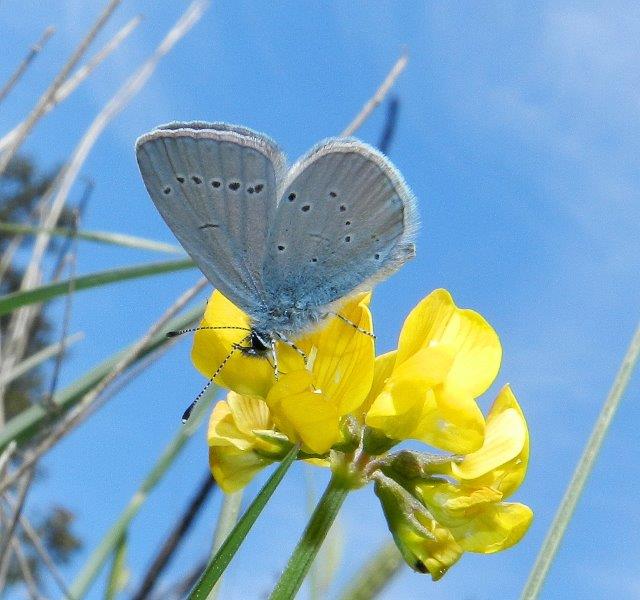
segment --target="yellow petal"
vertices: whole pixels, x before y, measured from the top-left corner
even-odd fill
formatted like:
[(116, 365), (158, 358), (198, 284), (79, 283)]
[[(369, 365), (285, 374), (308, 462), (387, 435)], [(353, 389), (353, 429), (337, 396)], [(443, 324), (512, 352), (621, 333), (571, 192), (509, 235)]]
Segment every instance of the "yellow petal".
[(374, 374), (370, 390), (364, 402), (354, 413), (360, 421), (364, 420), (364, 417), (370, 408), (375, 399), (381, 392), (387, 380), (391, 375), (395, 364), (396, 351), (392, 351), (376, 357), (374, 365)]
[(450, 294), (446, 290), (440, 289), (433, 292), (420, 302), (411, 312), (405, 321), (400, 335), (396, 365), (401, 364), (425, 347), (446, 346), (455, 356), (449, 376), (456, 387), (464, 388), (473, 398), (481, 395), (491, 385), (499, 369), (501, 358), (501, 347), (497, 334), (481, 315), (471, 310), (457, 308)]
[(286, 397), (281, 403), (279, 416), (285, 419), (294, 429), (298, 439), (302, 441), (304, 448), (318, 454), (324, 454), (336, 443), (342, 438), (339, 427), (339, 416), (335, 406), (321, 393), (306, 392)]
[(233, 417), (238, 430), (250, 436), (254, 430), (264, 430), (271, 429), (272, 423), (268, 407), (264, 400), (257, 396), (244, 396), (230, 391), (227, 395), (227, 402), (233, 414)]
[(420, 439), (429, 438), (432, 444), (439, 448), (460, 454), (466, 454), (481, 448), (485, 435), (485, 419), (474, 398), (464, 390), (457, 390), (448, 383), (438, 387), (434, 390), (438, 421), (434, 424), (436, 430), (425, 433), (426, 424), (421, 424)]
[(488, 506), (483, 510), (474, 515), (472, 519), (452, 530), (454, 536), (466, 552), (492, 553), (506, 549), (514, 545), (524, 536), (532, 521), (533, 513), (528, 506), (517, 503), (496, 503)]
[(485, 443), (481, 449), (465, 457), (462, 463), (453, 465), (452, 474), (457, 478), (472, 486), (490, 486), (500, 491), (506, 499), (521, 485), (526, 473), (529, 454), (529, 438), (525, 418), (509, 386), (505, 386), (500, 392), (489, 413), (487, 420)]
[(497, 502), (502, 494), (489, 488), (476, 490), (443, 482), (441, 483), (419, 484), (416, 489), (425, 505), (433, 514), (438, 522), (452, 533), (455, 539), (465, 551), (490, 553), (505, 549), (517, 543), (527, 530), (531, 522), (533, 514), (530, 508), (522, 504)]
[(305, 370), (282, 374), (268, 395), (266, 401), (271, 411), (272, 416), (278, 427), (292, 441), (301, 440), (307, 449), (320, 454), (328, 451), (330, 447), (340, 439), (339, 420), (339, 415), (335, 405), (320, 389), (314, 389), (314, 379), (312, 374)]
[[(374, 339), (338, 317), (329, 318), (322, 328), (300, 340), (299, 345), (309, 354), (315, 384), (335, 405), (340, 415), (350, 413), (364, 401), (370, 389), (373, 377), (375, 356)], [(373, 333), (372, 317), (368, 307), (370, 294), (361, 294), (345, 302), (337, 312), (342, 316), (358, 326), (361, 330)]]
[(232, 446), (214, 446), (209, 448), (209, 460), (211, 469), (216, 482), (224, 492), (229, 493), (234, 492), (246, 486), (256, 473), (274, 461), (263, 457), (251, 451), (244, 451)]
[(382, 431), (391, 439), (407, 439), (416, 435), (416, 427), (423, 413), (433, 408), (434, 402), (432, 388), (439, 384), (446, 375), (452, 360), (452, 355), (442, 348), (423, 348), (401, 365), (396, 364), (391, 375), (386, 381), (383, 389), (372, 402), (365, 419), (366, 424)]
[(239, 430), (236, 424), (230, 408), (226, 401), (219, 401), (214, 407), (209, 422), (207, 437), (208, 446), (234, 446), (239, 449), (244, 450), (252, 447), (253, 443), (252, 438)]

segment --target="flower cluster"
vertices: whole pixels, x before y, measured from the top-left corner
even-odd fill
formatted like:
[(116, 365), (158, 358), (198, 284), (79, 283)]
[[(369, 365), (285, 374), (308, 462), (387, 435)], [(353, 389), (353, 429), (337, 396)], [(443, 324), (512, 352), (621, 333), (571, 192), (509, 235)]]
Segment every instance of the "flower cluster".
[[(464, 552), (492, 553), (509, 547), (521, 540), (532, 519), (532, 511), (524, 504), (505, 502), (524, 480), (528, 461), (529, 441), (525, 418), (509, 386), (503, 387), (485, 419), (476, 401), (492, 384), (500, 367), (501, 347), (495, 331), (477, 312), (458, 308), (446, 290), (435, 290), (410, 312), (402, 329), (396, 351), (375, 357), (374, 339), (361, 331), (373, 331), (368, 293), (349, 299), (340, 311), (341, 318), (331, 317), (321, 329), (295, 341), (308, 359), (285, 344), (276, 344), (280, 375), (276, 379), (270, 362), (228, 351), (235, 344), (242, 344), (249, 326), (248, 317), (216, 291), (211, 298), (201, 326), (228, 328), (197, 331), (191, 356), (196, 367), (208, 378), (227, 359), (215, 382), (230, 390), (225, 401), (218, 402), (212, 414), (208, 432), (211, 469), (220, 487), (228, 493), (244, 487), (259, 470), (284, 457), (294, 443), (300, 445), (299, 457), (332, 469), (351, 488), (373, 483), (394, 539), (409, 566), (438, 580)], [(434, 453), (394, 448), (404, 440), (418, 440), (441, 452)]]

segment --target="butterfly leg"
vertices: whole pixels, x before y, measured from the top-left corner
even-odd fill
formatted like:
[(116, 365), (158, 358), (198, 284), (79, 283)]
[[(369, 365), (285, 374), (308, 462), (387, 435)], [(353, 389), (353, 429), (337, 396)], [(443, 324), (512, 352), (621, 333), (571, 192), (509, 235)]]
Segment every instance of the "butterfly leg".
[(298, 353), (303, 359), (305, 366), (306, 366), (308, 361), (308, 357), (305, 352), (301, 349), (291, 340), (282, 334), (278, 332), (275, 333), (281, 341), (290, 347)]
[(271, 351), (273, 359), (274, 376), (277, 381), (279, 377), (279, 375), (277, 356), (276, 351), (275, 340), (271, 339)]
[(377, 337), (373, 333), (366, 330), (360, 327), (355, 323), (342, 315), (338, 313), (328, 313), (335, 316), (342, 320), (342, 321), (356, 329), (359, 332), (369, 336), (374, 339)]

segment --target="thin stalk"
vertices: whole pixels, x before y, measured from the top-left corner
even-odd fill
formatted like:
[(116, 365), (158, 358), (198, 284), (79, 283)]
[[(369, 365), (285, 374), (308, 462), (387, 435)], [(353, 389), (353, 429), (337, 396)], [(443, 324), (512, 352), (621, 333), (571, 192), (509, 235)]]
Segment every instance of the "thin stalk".
[(350, 490), (346, 487), (341, 479), (333, 475), (311, 518), (283, 573), (270, 596), (270, 600), (290, 600), (294, 598), (302, 583), (329, 530)]
[(40, 38), (30, 49), (28, 53), (5, 84), (4, 84), (0, 90), (0, 104), (15, 86), (26, 71), (31, 63), (41, 51), (55, 31), (55, 27), (48, 26), (44, 31)]
[(612, 420), (640, 355), (640, 324), (633, 337), (588, 441), (552, 523), (532, 569), (522, 594), (522, 600), (534, 600), (538, 597), (583, 490), (588, 477), (592, 470)]
[(398, 572), (404, 563), (403, 559), (394, 542), (390, 541), (383, 545), (365, 564), (354, 576), (348, 586), (339, 597), (339, 600), (371, 600), (377, 596)]
[[(232, 531), (238, 521), (238, 517), (241, 507), (244, 489), (239, 491), (225, 495), (219, 516), (214, 536), (212, 548), (212, 557), (216, 554)], [(207, 596), (207, 600), (215, 600), (219, 593), (222, 582), (222, 575)]]
[(83, 568), (70, 588), (71, 597), (76, 600), (84, 597), (103, 566), (111, 555), (134, 518), (137, 514), (149, 495), (171, 466), (189, 438), (195, 433), (207, 412), (216, 390), (207, 394), (205, 401), (197, 405), (189, 422), (181, 427), (173, 439), (166, 448), (155, 465), (131, 499), (116, 521), (105, 535), (100, 543), (88, 559)]
[(223, 573), (242, 543), (270, 498), (297, 456), (300, 444), (293, 446), (257, 495), (214, 556), (209, 562), (205, 570), (189, 595), (189, 600), (203, 600), (207, 598), (212, 589)]

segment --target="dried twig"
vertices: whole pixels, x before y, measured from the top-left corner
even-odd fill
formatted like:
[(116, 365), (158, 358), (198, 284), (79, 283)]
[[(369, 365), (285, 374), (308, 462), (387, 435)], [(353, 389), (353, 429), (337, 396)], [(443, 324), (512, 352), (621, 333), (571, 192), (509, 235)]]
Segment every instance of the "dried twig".
[(186, 509), (176, 522), (172, 531), (167, 537), (149, 567), (137, 592), (132, 596), (132, 600), (144, 600), (148, 598), (156, 584), (160, 575), (169, 562), (199, 513), (204, 506), (207, 498), (215, 483), (212, 474), (208, 471)]
[(0, 90), (0, 103), (2, 102), (19, 81), (31, 63), (40, 52), (54, 33), (55, 33), (55, 27), (49, 26), (44, 31), (40, 38), (30, 49), (28, 53), (16, 69), (9, 79)]
[(381, 85), (363, 107), (359, 113), (355, 118), (340, 135), (346, 137), (353, 135), (361, 126), (375, 109), (384, 99), (386, 95), (393, 85), (398, 77), (406, 67), (408, 60), (408, 54), (404, 53), (396, 62)]
[[(207, 0), (195, 0), (188, 8), (165, 37), (148, 60), (132, 75), (98, 114), (76, 148), (69, 164), (62, 172), (55, 185), (57, 192), (48, 214), (41, 225), (46, 229), (54, 227), (61, 213), (72, 185), (75, 180), (91, 149), (107, 125), (142, 88), (154, 71), (159, 62), (201, 17), (208, 4)], [(35, 306), (22, 308), (14, 313), (8, 328), (9, 333), (0, 371), (11, 369), (24, 350), (25, 335), (39, 307)], [(40, 283), (40, 265), (51, 236), (46, 230), (37, 235), (31, 259), (23, 277), (21, 289), (29, 289)]]
[(63, 595), (64, 598), (71, 598), (69, 591), (64, 580), (53, 559), (50, 555), (36, 531), (27, 518), (23, 514), (20, 517), (20, 524), (25, 534), (48, 569)]
[(8, 550), (23, 508), (28, 490), (33, 478), (34, 473), (34, 469), (32, 468), (26, 472), (19, 489), (16, 504), (13, 513), (6, 524), (3, 528), (3, 534), (0, 540), (0, 571), (2, 571), (4, 562), (10, 557)]
[[(142, 20), (142, 16), (137, 16), (133, 18), (108, 41), (103, 48), (99, 51), (84, 65), (80, 67), (64, 81), (45, 108), (45, 114), (58, 105), (70, 95), (102, 62), (119, 47), (122, 42), (132, 33)], [(2, 151), (14, 141), (20, 133), (21, 124), (19, 124), (0, 139), (0, 151)]]
[(0, 494), (15, 483), (39, 458), (67, 434), (86, 419), (99, 405), (97, 399), (112, 382), (117, 378), (131, 365), (153, 336), (163, 328), (165, 324), (209, 283), (205, 278), (201, 278), (198, 283), (181, 295), (178, 299), (128, 352), (121, 359), (110, 373), (75, 405), (36, 448), (32, 450), (17, 469), (0, 484)]
[(20, 132), (0, 157), (0, 176), (4, 171), (39, 119), (45, 114), (48, 105), (70, 74), (86, 52), (89, 46), (122, 0), (110, 0), (110, 1), (85, 37), (81, 42), (65, 65), (51, 83), (29, 115), (20, 125)]
[(16, 557), (24, 580), (27, 586), (27, 590), (31, 599), (34, 600), (44, 600), (43, 596), (39, 592), (36, 580), (31, 570), (28, 560), (23, 551), (19, 541), (13, 537), (11, 545)]
[(397, 96), (392, 96), (389, 100), (387, 110), (386, 118), (383, 130), (377, 147), (385, 154), (388, 154), (394, 136), (397, 123), (399, 104), (399, 100)]

